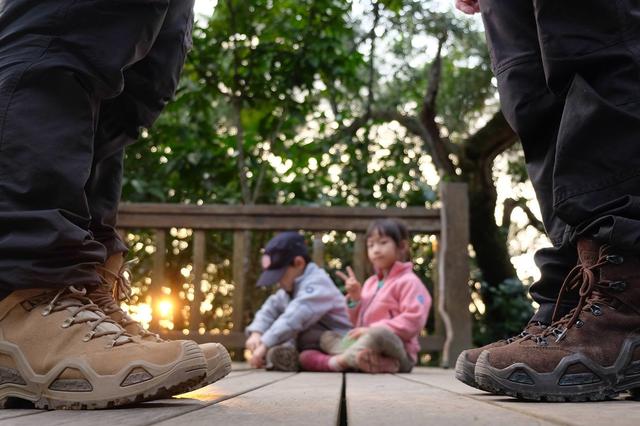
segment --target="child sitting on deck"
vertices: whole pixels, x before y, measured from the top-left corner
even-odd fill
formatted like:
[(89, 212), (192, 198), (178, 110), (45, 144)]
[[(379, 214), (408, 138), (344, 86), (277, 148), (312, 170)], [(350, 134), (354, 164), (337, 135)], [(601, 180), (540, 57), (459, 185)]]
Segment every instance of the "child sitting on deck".
[(277, 235), (267, 245), (262, 260), (263, 272), (257, 282), (257, 286), (266, 286), (278, 283), (281, 288), (268, 298), (256, 314), (254, 320), (246, 329), (250, 336), (244, 346), (253, 353), (249, 363), (254, 367), (286, 371), (294, 371), (298, 369), (298, 350), (318, 349), (321, 335), (329, 329), (342, 334), (346, 333), (352, 326), (348, 316), (346, 303), (342, 294), (326, 272), (310, 260), (304, 238), (296, 232), (285, 232)]
[(408, 252), (408, 231), (402, 223), (391, 219), (375, 220), (370, 226), (366, 235), (368, 257), (376, 273), (361, 286), (350, 267), (347, 275), (339, 271), (338, 275), (345, 281), (350, 318), (356, 327), (345, 336), (335, 332), (325, 332), (321, 339), (321, 351), (308, 350), (301, 353), (300, 362), (303, 369), (311, 371), (341, 371), (352, 369), (372, 373), (410, 372), (416, 362), (419, 349), (418, 337), (426, 323), (431, 303), (431, 297), (424, 285), (413, 271), (411, 262), (403, 262)]

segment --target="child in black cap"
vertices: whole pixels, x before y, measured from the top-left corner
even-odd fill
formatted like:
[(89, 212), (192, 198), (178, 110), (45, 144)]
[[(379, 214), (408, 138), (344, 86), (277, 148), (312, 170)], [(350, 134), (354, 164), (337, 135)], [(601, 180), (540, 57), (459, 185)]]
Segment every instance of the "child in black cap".
[(352, 329), (344, 297), (326, 272), (311, 261), (304, 239), (298, 232), (284, 232), (277, 235), (267, 244), (262, 260), (263, 272), (257, 282), (257, 286), (268, 286), (278, 283), (281, 288), (266, 300), (246, 330), (249, 335), (245, 345), (252, 353), (250, 363), (253, 367), (287, 371), (298, 370), (298, 350), (313, 349), (319, 348), (320, 335), (327, 330), (333, 330), (343, 334)]

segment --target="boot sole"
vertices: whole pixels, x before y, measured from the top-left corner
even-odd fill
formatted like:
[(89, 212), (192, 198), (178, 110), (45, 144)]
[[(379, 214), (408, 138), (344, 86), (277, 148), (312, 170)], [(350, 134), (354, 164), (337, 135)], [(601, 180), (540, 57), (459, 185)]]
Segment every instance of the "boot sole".
[[(14, 371), (16, 375), (14, 382), (0, 390), (0, 408), (10, 407), (20, 400), (31, 401), (37, 409), (66, 409), (70, 410), (83, 409), (97, 409), (112, 408), (156, 399), (169, 395), (182, 393), (182, 389), (201, 383), (206, 374), (206, 366), (204, 357), (197, 344), (190, 342), (183, 345), (183, 353), (179, 360), (169, 366), (159, 366), (142, 361), (132, 362), (113, 376), (99, 376), (82, 360), (72, 360), (54, 367), (45, 376), (34, 373), (18, 348), (14, 345), (6, 343), (0, 344), (0, 352), (11, 356), (16, 362), (18, 369)], [(100, 384), (100, 388), (86, 391), (61, 391), (49, 389), (51, 385), (62, 371), (69, 367), (77, 369), (88, 379), (90, 385)], [(121, 386), (135, 367), (141, 367), (151, 374), (152, 378), (137, 384)]]
[(466, 357), (466, 353), (462, 352), (459, 356), (456, 362), (455, 371), (455, 375), (456, 379), (457, 379), (465, 384), (474, 388), (479, 388), (479, 384), (475, 381), (475, 370), (476, 364), (469, 361)]
[[(480, 355), (475, 368), (475, 380), (482, 387), (494, 393), (507, 395), (519, 399), (537, 401), (560, 402), (579, 402), (608, 400), (617, 397), (621, 392), (630, 391), (637, 394), (640, 384), (640, 361), (631, 362), (631, 358), (635, 349), (640, 346), (640, 337), (625, 340), (616, 362), (608, 367), (602, 367), (581, 353), (572, 354), (563, 358), (553, 371), (549, 373), (539, 373), (523, 363), (517, 363), (503, 369), (493, 368), (488, 361), (489, 352), (485, 351)], [(572, 364), (583, 364), (591, 373), (564, 374)]]
[(225, 377), (230, 373), (232, 368), (231, 365), (232, 360), (227, 350), (221, 345), (221, 349), (214, 358), (205, 359), (207, 366), (206, 374), (203, 380), (186, 387), (179, 392), (175, 392), (167, 396), (173, 396), (194, 391), (206, 386), (212, 384)]
[(227, 350), (221, 344), (221, 349), (216, 356), (212, 359), (206, 359), (207, 365), (207, 371), (205, 379), (205, 384), (211, 384), (227, 376), (231, 371), (231, 358)]
[(500, 395), (501, 393), (493, 388), (486, 387), (482, 384), (477, 382), (475, 378), (475, 374), (476, 364), (469, 361), (466, 357), (464, 353), (461, 353), (456, 363), (455, 372), (455, 377), (460, 381), (469, 386), (477, 389), (483, 391), (494, 394)]

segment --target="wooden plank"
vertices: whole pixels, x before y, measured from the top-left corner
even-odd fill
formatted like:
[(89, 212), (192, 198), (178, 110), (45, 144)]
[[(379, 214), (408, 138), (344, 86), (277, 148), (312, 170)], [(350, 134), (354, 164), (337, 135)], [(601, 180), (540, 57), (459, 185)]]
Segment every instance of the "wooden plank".
[(472, 320), (469, 308), (470, 299), (469, 278), (469, 258), (468, 254), (469, 234), (469, 227), (467, 185), (463, 183), (452, 183), (442, 182), (440, 187), (442, 203), (442, 231), (439, 248), (440, 257), (438, 262), (439, 290), (438, 311), (445, 327), (447, 336), (442, 353), (442, 366), (453, 366), (459, 354), (464, 350), (471, 347)]
[(368, 260), (366, 242), (366, 237), (365, 233), (360, 232), (356, 234), (356, 239), (354, 243), (353, 257), (353, 261), (352, 261), (354, 272), (358, 280), (362, 283), (368, 278), (368, 270), (367, 266), (369, 261)]
[(539, 403), (521, 402), (508, 397), (492, 395), (470, 387), (455, 379), (453, 371), (431, 368), (418, 368), (411, 374), (398, 375), (403, 378), (427, 384), (492, 406), (509, 410), (538, 418), (542, 421), (555, 424), (583, 426), (587, 424), (604, 423), (627, 426), (634, 426), (640, 424), (640, 405), (635, 401), (628, 401), (621, 397), (613, 401), (593, 403)]
[(300, 373), (286, 379), (273, 384), (185, 415), (160, 423), (160, 425), (171, 425), (179, 423), (191, 426), (205, 425), (209, 426), (214, 422), (235, 425), (305, 425), (309, 424), (318, 425), (333, 425), (337, 424), (342, 384), (342, 375), (333, 373)]
[(99, 426), (130, 426), (153, 425), (165, 420), (169, 420), (190, 412), (200, 412), (202, 408), (272, 384), (290, 377), (294, 373), (256, 371), (251, 374), (244, 374), (232, 376), (194, 392), (182, 395), (177, 398), (156, 401), (140, 404), (131, 408), (123, 408), (111, 410), (85, 411), (53, 411), (11, 420), (11, 425), (22, 426), (44, 423), (48, 426), (82, 426), (86, 425)]
[(44, 412), (41, 410), (32, 409), (24, 408), (26, 409), (19, 408), (21, 409), (4, 409), (0, 410), (0, 425), (4, 425), (4, 424), (8, 425), (13, 424), (13, 420), (19, 417), (26, 417), (34, 415), (42, 414)]
[(392, 375), (373, 375), (350, 373), (346, 376), (347, 419), (349, 426), (404, 425), (465, 425), (471, 423), (475, 425), (538, 425), (544, 423), (530, 416), (490, 405), (443, 390)]
[(161, 288), (165, 281), (166, 246), (166, 231), (163, 229), (154, 229), (154, 240), (156, 248), (153, 257), (153, 266), (151, 286), (150, 292), (152, 300), (152, 319), (150, 325), (150, 329), (155, 331), (160, 330), (159, 323), (159, 316), (157, 313), (158, 308), (157, 305), (161, 296)]
[(248, 266), (247, 243), (250, 236), (246, 234), (246, 231), (234, 231), (233, 261), (233, 276), (234, 286), (232, 319), (234, 332), (240, 332), (244, 330), (244, 307), (246, 280)]
[(322, 240), (322, 233), (315, 233), (313, 240), (313, 247), (312, 258), (313, 262), (320, 267), (324, 267), (324, 252), (325, 246)]
[(206, 240), (205, 231), (201, 230), (197, 230), (194, 232), (193, 265), (193, 271), (194, 299), (190, 308), (190, 320), (189, 327), (192, 333), (197, 334), (202, 320), (202, 315), (200, 311), (200, 306), (203, 299), (203, 295), (201, 289), (201, 283), (205, 267), (206, 245)]
[(148, 203), (121, 203), (119, 211), (124, 214), (165, 214), (170, 215), (193, 214), (206, 216), (215, 215), (237, 216), (241, 215), (286, 217), (291, 216), (304, 216), (321, 217), (325, 216), (354, 217), (365, 217), (371, 219), (381, 217), (396, 217), (405, 219), (429, 217), (437, 220), (440, 216), (440, 209), (427, 209), (420, 207), (394, 208), (381, 209), (373, 207), (329, 207), (284, 205), (221, 205), (209, 204), (205, 205), (183, 204)]
[(388, 209), (366, 208), (275, 206), (229, 206), (213, 205), (203, 206), (172, 204), (131, 204), (123, 203), (120, 207), (118, 221), (120, 228), (150, 228), (188, 227), (202, 229), (247, 230), (290, 230), (327, 231), (331, 230), (364, 232), (372, 219), (387, 217), (395, 217), (403, 219), (411, 232), (436, 233), (440, 232), (440, 211), (414, 207), (404, 209), (396, 208)]
[[(303, 229), (307, 231), (354, 231), (362, 232), (366, 231), (368, 218), (344, 218), (339, 216), (318, 218), (309, 216), (291, 217), (278, 217), (277, 215), (261, 217), (241, 216), (203, 216), (199, 214), (183, 214), (179, 215), (157, 214), (131, 214), (121, 213), (120, 218), (120, 226), (128, 228), (159, 228), (182, 227), (210, 230), (242, 230), (283, 231), (291, 230), (295, 231)], [(413, 233), (419, 233), (438, 234), (441, 230), (440, 221), (436, 219), (421, 218), (413, 220), (405, 220), (409, 231)], [(380, 210), (380, 217), (386, 217), (384, 211)]]

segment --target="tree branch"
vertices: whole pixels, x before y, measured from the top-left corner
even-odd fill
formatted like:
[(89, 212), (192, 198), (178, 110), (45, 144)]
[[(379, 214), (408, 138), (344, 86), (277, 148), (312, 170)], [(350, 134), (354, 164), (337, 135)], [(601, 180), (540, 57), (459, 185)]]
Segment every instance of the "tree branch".
[(478, 170), (481, 174), (485, 185), (493, 187), (492, 174), (492, 164), (496, 156), (514, 144), (518, 139), (517, 135), (513, 131), (502, 114), (499, 110), (484, 127), (465, 140), (461, 152), (461, 162), (466, 162), (468, 170)]
[(364, 115), (355, 119), (348, 127), (340, 129), (334, 134), (333, 138), (353, 138), (359, 129), (365, 127), (370, 120), (385, 122), (397, 121), (411, 133), (420, 138), (425, 142), (427, 153), (431, 156), (435, 166), (441, 173), (448, 173), (453, 170), (453, 165), (447, 156), (443, 157), (436, 155), (437, 150), (436, 145), (441, 144), (442, 140), (435, 141), (421, 122), (421, 121), (414, 117), (402, 114), (401, 112), (394, 110), (372, 110), (369, 116)]
[(238, 159), (237, 164), (241, 186), (242, 197), (245, 204), (251, 204), (251, 191), (247, 175), (247, 170), (244, 146), (244, 130), (241, 118), (241, 114), (242, 108), (239, 99), (235, 98), (233, 100), (233, 117), (234, 125), (236, 128), (236, 148), (238, 152)]
[(380, 7), (378, 2), (375, 1), (373, 11), (374, 15), (374, 19), (371, 32), (370, 31), (371, 43), (371, 47), (369, 65), (369, 76), (366, 109), (366, 115), (370, 116), (372, 107), (374, 103), (374, 94), (375, 72), (375, 56), (377, 36), (376, 35), (375, 30), (378, 25), (380, 17)]
[(442, 66), (442, 48), (447, 37), (446, 34), (439, 38), (437, 52), (429, 71), (428, 85), (423, 104), (423, 108), (435, 111), (437, 97), (441, 80)]
[(520, 199), (507, 198), (504, 202), (502, 223), (502, 227), (509, 229), (511, 222), (511, 217), (512, 213), (515, 208), (519, 208), (523, 210), (527, 217), (530, 225), (537, 229), (540, 233), (545, 233), (545, 229), (543, 223), (539, 220), (537, 218), (526, 204), (527, 199), (519, 198)]
[(450, 152), (445, 141), (442, 138), (439, 124), (436, 121), (436, 104), (437, 96), (441, 79), (442, 63), (442, 47), (446, 39), (446, 34), (439, 38), (438, 49), (429, 71), (429, 83), (423, 100), (422, 109), (419, 114), (421, 123), (429, 137), (427, 141), (430, 148), (432, 158), (441, 176), (456, 176), (455, 168), (449, 157)]

